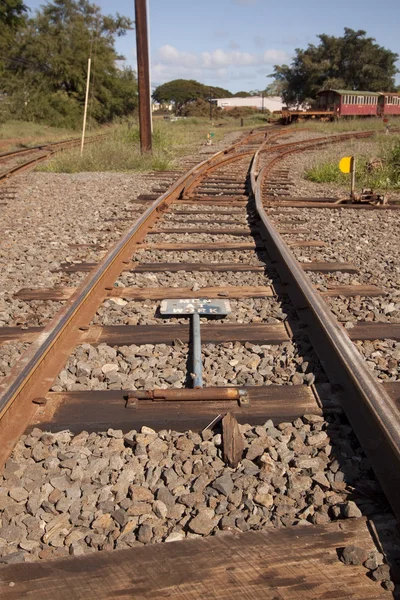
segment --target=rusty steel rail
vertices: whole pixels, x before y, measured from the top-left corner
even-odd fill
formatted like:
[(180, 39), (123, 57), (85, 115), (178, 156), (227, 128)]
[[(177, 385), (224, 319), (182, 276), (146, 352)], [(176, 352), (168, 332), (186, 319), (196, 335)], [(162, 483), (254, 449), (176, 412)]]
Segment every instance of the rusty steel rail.
[(308, 335), (332, 384), (334, 384), (344, 410), (358, 438), (397, 517), (400, 518), (400, 414), (393, 400), (372, 374), (365, 362), (342, 326), (336, 319), (322, 297), (314, 287), (278, 231), (265, 212), (262, 199), (262, 184), (269, 165), (264, 166), (257, 175), (257, 164), (262, 148), (255, 155), (251, 171), (251, 182), (256, 210), (262, 222), (262, 235), (271, 258), (276, 261), (280, 273), (287, 284), (288, 292), (294, 305), (299, 312), (301, 320), (306, 326), (305, 331)]
[[(8, 169), (2, 173), (0, 173), (0, 183), (16, 174), (25, 170), (51, 157), (58, 152), (66, 149), (75, 147), (79, 145), (81, 140), (75, 137), (74, 139), (39, 145), (31, 148), (27, 148), (0, 154), (0, 163), (5, 160), (24, 154), (35, 152), (45, 152), (26, 161)], [(101, 134), (86, 139), (86, 143), (91, 143), (107, 137), (108, 134)]]
[[(73, 349), (79, 342), (93, 315), (106, 297), (115, 280), (151, 227), (167, 207), (182, 195), (188, 180), (192, 178), (195, 172), (204, 172), (227, 159), (225, 155), (235, 151), (237, 147), (259, 133), (250, 132), (245, 137), (228, 149), (217, 153), (195, 166), (186, 173), (163, 194), (153, 202), (76, 290), (66, 304), (43, 330), (0, 384), (0, 436), (2, 440), (0, 447), (0, 466), (4, 464), (17, 441), (27, 427), (37, 408), (35, 400), (45, 395)], [(242, 158), (240, 151), (235, 158)]]

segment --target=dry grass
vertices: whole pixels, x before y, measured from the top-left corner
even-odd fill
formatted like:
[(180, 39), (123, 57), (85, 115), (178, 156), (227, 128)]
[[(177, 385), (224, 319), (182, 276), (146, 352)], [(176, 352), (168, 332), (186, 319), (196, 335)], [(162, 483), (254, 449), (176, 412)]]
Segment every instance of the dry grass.
[[(19, 121), (9, 121), (0, 125), (0, 140), (5, 140), (1, 145), (3, 151), (11, 151), (15, 149), (29, 147), (42, 143), (56, 141), (78, 137), (79, 133), (73, 130), (50, 127), (29, 122)], [(9, 140), (9, 143), (5, 143)]]
[(78, 148), (68, 150), (58, 154), (47, 163), (38, 166), (39, 171), (72, 173), (94, 171), (100, 172), (111, 171), (125, 172), (154, 170), (159, 171), (168, 170), (174, 167), (181, 156), (190, 154), (197, 149), (202, 142), (206, 142), (208, 132), (214, 132), (213, 141), (218, 142), (228, 133), (251, 128), (266, 123), (253, 117), (245, 120), (244, 128), (240, 128), (240, 121), (224, 121), (221, 126), (217, 123), (211, 126), (209, 120), (200, 118), (184, 119), (174, 122), (155, 119), (153, 137), (153, 153), (145, 155), (140, 154), (139, 131), (137, 125), (120, 125), (113, 130), (109, 137), (99, 142), (95, 142), (86, 146), (82, 157)]
[[(370, 118), (342, 118), (337, 121), (327, 122), (323, 122), (316, 120), (309, 119), (292, 125), (293, 129), (309, 129), (323, 133), (331, 134), (354, 131), (367, 131), (371, 130), (384, 133), (387, 125), (380, 119), (382, 118), (372, 117)], [(390, 128), (395, 128), (400, 127), (400, 117), (394, 117), (389, 119)]]
[[(400, 186), (400, 135), (377, 135), (366, 143), (353, 144), (348, 143), (349, 148), (348, 155), (356, 155), (356, 181), (359, 186), (376, 190), (398, 190)], [(339, 170), (337, 157), (331, 158), (321, 155), (320, 159), (315, 161), (313, 165), (305, 171), (305, 178), (316, 183), (333, 183), (343, 185), (347, 184), (349, 180), (349, 175), (344, 174)], [(378, 159), (372, 169), (369, 164), (371, 159)], [(371, 146), (374, 150), (373, 154), (367, 151)]]

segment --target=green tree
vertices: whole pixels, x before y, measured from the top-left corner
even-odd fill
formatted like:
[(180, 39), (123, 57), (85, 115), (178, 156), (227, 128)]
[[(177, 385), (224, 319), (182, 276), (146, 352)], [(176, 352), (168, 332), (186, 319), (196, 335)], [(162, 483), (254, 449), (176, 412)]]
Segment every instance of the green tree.
[(92, 55), (92, 87), (90, 108), (91, 116), (99, 122), (109, 121), (115, 117), (131, 113), (136, 105), (137, 88), (135, 75), (131, 69), (119, 68), (117, 61), (123, 58), (116, 53), (114, 46), (115, 36), (124, 35), (133, 25), (128, 18), (118, 15), (114, 17), (102, 15), (99, 8), (86, 0), (53, 0), (37, 11), (35, 17), (28, 20), (22, 35), (17, 33), (12, 53), (6, 65), (8, 77), (2, 80), (2, 89), (10, 98), (11, 106), (17, 117), (43, 121), (56, 125), (80, 125), (85, 94), (88, 56)]
[(362, 30), (356, 31), (345, 27), (343, 37), (336, 37), (323, 34), (318, 36), (320, 43), (316, 45), (311, 44), (304, 50), (296, 48), (296, 55), (290, 66), (286, 65), (275, 65), (272, 76), (280, 87), (283, 98), (288, 105), (312, 101), (320, 89), (342, 89), (372, 91), (394, 91), (394, 79), (397, 72), (396, 62), (398, 58), (397, 54), (377, 44), (374, 38), (367, 37), (366, 32)]
[(219, 87), (207, 86), (194, 80), (177, 79), (158, 86), (154, 91), (152, 96), (155, 101), (161, 104), (173, 102), (175, 106), (175, 113), (180, 114), (186, 104), (191, 103), (199, 99), (207, 100), (211, 98), (231, 97), (233, 95), (229, 91)]
[(21, 0), (0, 0), (0, 74), (2, 71), (9, 51), (12, 46), (17, 31), (25, 26), (27, 12), (27, 8)]

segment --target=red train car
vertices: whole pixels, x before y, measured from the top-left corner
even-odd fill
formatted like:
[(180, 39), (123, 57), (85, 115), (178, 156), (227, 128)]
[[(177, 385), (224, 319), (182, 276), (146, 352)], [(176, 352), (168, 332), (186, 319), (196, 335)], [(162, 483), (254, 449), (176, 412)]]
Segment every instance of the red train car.
[(376, 92), (345, 90), (323, 90), (318, 93), (315, 105), (307, 110), (290, 110), (284, 107), (282, 110), (282, 122), (287, 124), (298, 119), (316, 118), (331, 119), (342, 117), (370, 116), (387, 117), (400, 116), (400, 93), (386, 92)]
[(386, 116), (395, 115), (400, 116), (400, 93), (389, 93), (384, 93), (380, 94), (378, 102), (377, 111), (378, 116)]
[(317, 106), (318, 110), (333, 111), (336, 116), (376, 116), (377, 112), (378, 102), (380, 94), (372, 92), (345, 90), (323, 90), (317, 94)]

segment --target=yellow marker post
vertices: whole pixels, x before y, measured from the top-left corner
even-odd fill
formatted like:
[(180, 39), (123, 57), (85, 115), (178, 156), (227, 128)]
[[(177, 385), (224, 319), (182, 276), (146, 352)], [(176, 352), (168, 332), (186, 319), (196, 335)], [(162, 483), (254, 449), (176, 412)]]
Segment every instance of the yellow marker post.
[(339, 169), (344, 173), (351, 173), (351, 191), (350, 195), (353, 199), (355, 190), (355, 174), (356, 162), (354, 156), (346, 156), (341, 159), (339, 163)]

